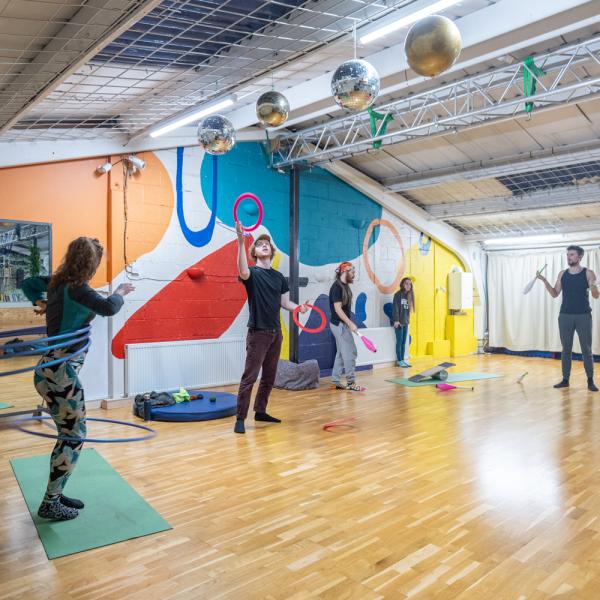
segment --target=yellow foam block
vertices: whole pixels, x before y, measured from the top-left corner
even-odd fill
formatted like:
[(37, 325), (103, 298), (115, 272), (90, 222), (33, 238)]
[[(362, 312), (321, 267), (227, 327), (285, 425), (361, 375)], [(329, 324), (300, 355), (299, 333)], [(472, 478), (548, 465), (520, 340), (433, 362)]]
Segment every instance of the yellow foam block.
[(474, 353), (477, 349), (477, 340), (473, 330), (473, 320), (468, 313), (464, 315), (450, 315), (446, 317), (446, 335), (450, 343), (450, 356), (461, 356)]
[(441, 358), (450, 356), (451, 349), (451, 345), (450, 340), (435, 340), (426, 343), (426, 354), (430, 356), (435, 357)]

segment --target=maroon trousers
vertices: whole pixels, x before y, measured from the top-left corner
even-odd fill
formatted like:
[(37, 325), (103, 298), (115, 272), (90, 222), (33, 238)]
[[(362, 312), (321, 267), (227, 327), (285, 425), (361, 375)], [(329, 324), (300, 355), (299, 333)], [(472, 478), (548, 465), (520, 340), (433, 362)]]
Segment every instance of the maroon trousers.
[(253, 386), (262, 367), (262, 375), (257, 394), (255, 398), (254, 407), (254, 412), (266, 412), (267, 403), (275, 381), (282, 343), (282, 334), (280, 330), (261, 330), (249, 328), (246, 343), (246, 359), (244, 372), (240, 383), (237, 400), (237, 419), (243, 419), (247, 417)]

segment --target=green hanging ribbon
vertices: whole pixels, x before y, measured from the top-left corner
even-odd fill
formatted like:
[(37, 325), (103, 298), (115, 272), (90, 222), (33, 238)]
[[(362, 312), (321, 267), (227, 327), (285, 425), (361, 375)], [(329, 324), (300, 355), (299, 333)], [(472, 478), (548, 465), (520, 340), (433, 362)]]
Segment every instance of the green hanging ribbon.
[[(537, 79), (547, 74), (540, 68), (535, 65), (534, 58), (533, 56), (528, 56), (523, 62), (524, 65), (523, 74), (524, 92), (526, 96), (531, 96), (536, 94)], [(525, 102), (525, 109), (527, 113), (531, 113), (534, 107), (534, 102)]]
[[(374, 137), (377, 133), (378, 128), (377, 125), (377, 121), (383, 121), (379, 135), (385, 135), (387, 127), (390, 121), (393, 120), (393, 116), (389, 113), (385, 115), (377, 112), (370, 107), (369, 106), (368, 111), (370, 116), (370, 120), (371, 134)], [(372, 143), (374, 149), (378, 149), (382, 144), (382, 140), (377, 140)]]

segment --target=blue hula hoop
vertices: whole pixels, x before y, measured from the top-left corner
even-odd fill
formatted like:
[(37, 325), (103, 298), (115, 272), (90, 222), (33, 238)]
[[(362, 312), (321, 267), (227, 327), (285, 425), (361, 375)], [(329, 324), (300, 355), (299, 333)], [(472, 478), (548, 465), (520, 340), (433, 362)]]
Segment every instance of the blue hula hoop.
[(19, 329), (3, 331), (0, 332), (0, 338), (10, 337), (22, 335), (29, 335), (44, 334), (48, 332), (46, 326), (37, 326), (39, 327), (34, 327)]
[[(0, 360), (10, 359), (22, 356), (29, 356), (41, 354), (44, 354), (50, 350), (66, 348), (80, 342), (85, 341), (90, 338), (87, 334), (71, 340), (62, 341), (56, 344), (51, 345), (32, 350), (15, 353), (0, 355)], [(36, 340), (32, 340), (32, 342), (37, 342)]]
[[(62, 340), (85, 334), (89, 333), (91, 330), (91, 326), (87, 326), (87, 327), (67, 333), (55, 335), (56, 336), (45, 337), (27, 341), (10, 344), (10, 348), (18, 348), (32, 345), (34, 343), (36, 344), (48, 342), (52, 342), (58, 340)], [(10, 331), (8, 332), (0, 332), (0, 338), (11, 337), (15, 333)]]
[(37, 371), (42, 370), (48, 367), (57, 365), (67, 361), (87, 351), (91, 345), (91, 341), (89, 338), (85, 346), (66, 356), (52, 361), (47, 362), (42, 365), (36, 365), (11, 371), (0, 372), (0, 377), (13, 375), (31, 371)]
[(30, 435), (63, 441), (70, 441), (80, 443), (86, 442), (97, 443), (118, 443), (135, 442), (148, 440), (156, 436), (157, 432), (148, 426), (124, 421), (110, 419), (87, 417), (87, 421), (103, 422), (128, 426), (149, 432), (149, 435), (139, 437), (127, 438), (104, 439), (94, 438), (81, 438), (69, 436), (54, 435), (45, 433), (28, 430), (22, 425), (30, 421), (51, 420), (51, 416), (31, 416), (17, 421), (10, 426)]

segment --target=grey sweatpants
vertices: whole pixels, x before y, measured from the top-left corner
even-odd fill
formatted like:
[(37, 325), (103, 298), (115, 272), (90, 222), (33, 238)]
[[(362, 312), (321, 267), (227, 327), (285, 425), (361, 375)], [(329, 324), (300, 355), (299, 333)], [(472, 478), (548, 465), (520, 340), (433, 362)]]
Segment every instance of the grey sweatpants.
[(581, 314), (559, 314), (559, 330), (562, 347), (562, 365), (563, 379), (568, 380), (571, 372), (572, 352), (574, 333), (577, 332), (582, 352), (585, 371), (588, 379), (593, 379), (592, 334), (592, 317), (590, 313), (585, 313)]
[(331, 330), (335, 338), (337, 350), (331, 378), (332, 383), (339, 384), (344, 370), (348, 384), (354, 383), (355, 379), (355, 367), (357, 355), (357, 349), (354, 339), (354, 335), (348, 327), (343, 322), (338, 325), (330, 324)]

